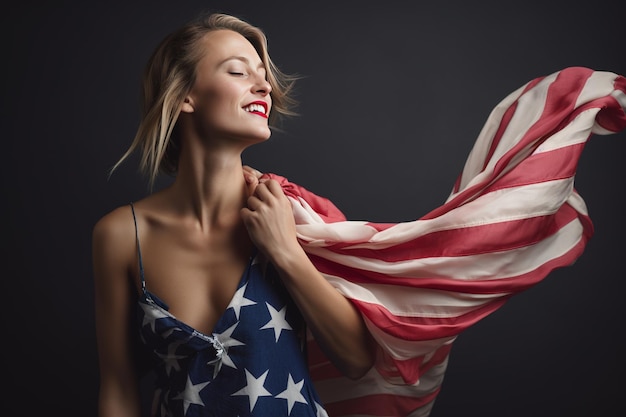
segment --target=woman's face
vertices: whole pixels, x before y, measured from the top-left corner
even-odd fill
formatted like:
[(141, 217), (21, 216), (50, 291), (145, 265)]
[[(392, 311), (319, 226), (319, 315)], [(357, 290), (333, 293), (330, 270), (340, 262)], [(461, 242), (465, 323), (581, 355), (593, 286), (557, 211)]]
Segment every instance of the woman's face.
[(201, 47), (207, 51), (196, 67), (196, 80), (183, 106), (183, 112), (190, 113), (194, 120), (194, 125), (201, 137), (206, 138), (214, 145), (232, 143), (233, 139), (248, 144), (268, 139), (271, 134), (268, 123), (268, 118), (271, 106), (271, 87), (266, 78), (266, 69), (257, 52), (250, 42), (237, 32), (226, 30), (217, 30), (207, 34), (202, 41)]

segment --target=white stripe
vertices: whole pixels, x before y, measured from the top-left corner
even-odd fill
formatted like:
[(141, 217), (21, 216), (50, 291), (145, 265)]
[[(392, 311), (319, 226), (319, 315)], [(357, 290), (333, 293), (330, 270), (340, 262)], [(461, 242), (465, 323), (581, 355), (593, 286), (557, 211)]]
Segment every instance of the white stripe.
[[(495, 279), (515, 277), (535, 271), (553, 260), (569, 253), (581, 240), (583, 229), (579, 219), (575, 219), (538, 243), (510, 250), (468, 256), (427, 258), (393, 262), (386, 262), (375, 258), (377, 250), (389, 248), (433, 232), (528, 218), (555, 213), (562, 204), (568, 204), (581, 215), (587, 215), (586, 204), (573, 188), (573, 177), (561, 180), (522, 186), (485, 194), (483, 189), (468, 197), (467, 201), (434, 219), (400, 223), (380, 232), (363, 222), (340, 222), (327, 225), (305, 204), (294, 210), (299, 220), (297, 229), (305, 250), (335, 263), (385, 275), (385, 284), (355, 284), (333, 274), (325, 275), (329, 282), (348, 297), (361, 302), (379, 305), (397, 317), (425, 317), (433, 320), (460, 317), (461, 325), (468, 325), (462, 313), (474, 311), (490, 299), (510, 295), (503, 291), (487, 295), (476, 295), (419, 288), (421, 278), (441, 278), (442, 284), (451, 279), (475, 284), (470, 291), (479, 291), (483, 283)], [(398, 395), (424, 396), (441, 386), (447, 361), (425, 373), (416, 385), (404, 386), (393, 360), (429, 361), (443, 345), (453, 343), (457, 335), (433, 340), (408, 341), (390, 335), (383, 326), (378, 326), (365, 317), (366, 324), (383, 350), (377, 361), (378, 371), (372, 370), (364, 380), (353, 381), (343, 378), (315, 382), (323, 401), (329, 403), (349, 399), (363, 399), (365, 405), (372, 400), (368, 395), (382, 392)], [(509, 95), (492, 111), (466, 161), (460, 180), (460, 191), (489, 179), (493, 184), (492, 168), (527, 132), (543, 114), (549, 87), (560, 73), (556, 72), (544, 78), (529, 91), (524, 92), (527, 84)], [(536, 153), (543, 153), (586, 142), (590, 133), (613, 134), (594, 122), (599, 108), (593, 108), (580, 114), (561, 130), (548, 137), (536, 137), (504, 167), (505, 172), (512, 170), (538, 145)], [(576, 102), (576, 107), (610, 94), (626, 109), (626, 95), (614, 89), (615, 74), (594, 72), (586, 82)], [(486, 162), (489, 150), (504, 113), (517, 100), (516, 110), (493, 156)], [(350, 248), (372, 248), (373, 258), (346, 255)], [(334, 243), (351, 244), (345, 251), (336, 254), (324, 247)], [(413, 417), (427, 417), (432, 407), (432, 402), (409, 415)], [(414, 278), (414, 283), (394, 285), (394, 276)], [(386, 381), (380, 373), (388, 370), (390, 375)], [(366, 413), (350, 415), (356, 417), (371, 417)], [(452, 192), (447, 202), (456, 195)]]
[(375, 259), (337, 254), (322, 248), (304, 247), (307, 252), (330, 260), (338, 264), (368, 271), (373, 271), (387, 275), (391, 278), (395, 276), (413, 278), (448, 278), (469, 281), (490, 280), (517, 276), (534, 270), (553, 259), (563, 255), (573, 248), (578, 242), (582, 234), (582, 227), (579, 221), (575, 220), (560, 229), (557, 233), (533, 245), (507, 251), (458, 257), (435, 257), (404, 261), (388, 262)]
[(616, 89), (610, 94), (610, 95), (616, 99), (622, 108), (626, 111), (626, 93), (620, 90)]
[(389, 334), (378, 328), (368, 326), (373, 336), (385, 353), (394, 358), (400, 360), (406, 360), (414, 358), (426, 357), (430, 358), (434, 354), (436, 350), (445, 345), (453, 342), (457, 336), (452, 336), (441, 338), (425, 340), (416, 340), (414, 341), (402, 339)]
[(393, 384), (388, 382), (373, 368), (361, 379), (354, 381), (346, 382), (346, 379), (341, 378), (337, 379), (328, 379), (315, 382), (315, 386), (321, 399), (325, 403), (331, 403), (344, 400), (359, 398), (373, 394), (388, 394), (421, 397), (430, 394), (441, 385), (447, 365), (447, 359), (442, 363), (435, 366), (424, 373), (416, 385)]
[[(617, 100), (618, 104), (621, 106), (624, 111), (626, 111), (626, 94), (620, 90), (615, 89), (610, 95)], [(595, 123), (592, 129), (592, 133), (602, 135), (607, 135), (611, 134), (616, 133), (601, 126), (597, 123)]]
[(588, 212), (587, 207), (585, 202), (579, 194), (575, 191), (569, 196), (567, 203), (573, 208), (573, 209), (582, 214), (588, 216)]
[[(481, 195), (473, 201), (467, 203), (437, 217), (431, 219), (400, 223), (377, 233), (367, 242), (375, 244), (377, 248), (386, 248), (427, 235), (434, 232), (494, 224), (502, 222), (527, 219), (554, 214), (571, 193), (573, 186), (573, 177), (564, 179), (501, 189)], [(371, 249), (372, 246), (362, 244), (349, 246), (351, 248), (366, 247)]]
[(409, 291), (406, 287), (395, 285), (373, 284), (356, 284), (339, 277), (325, 274), (325, 278), (340, 292), (348, 298), (362, 302), (381, 305), (386, 310), (395, 316), (402, 317), (447, 318), (457, 317), (479, 308), (495, 298), (501, 297), (505, 293), (493, 294), (473, 294), (422, 288), (413, 288)]
[(460, 190), (466, 188), (465, 181), (474, 177), (482, 171), (484, 166), (484, 162), (488, 153), (494, 136), (497, 131), (504, 114), (508, 109), (520, 96), (526, 87), (526, 84), (508, 95), (492, 110), (486, 122), (483, 126), (466, 160), (462, 175), (463, 180), (460, 185)]
[(589, 76), (584, 85), (577, 98), (575, 106), (577, 108), (598, 98), (610, 95), (614, 90), (614, 81), (616, 78), (616, 74), (610, 72), (596, 71)]
[(424, 236), (429, 233), (531, 218), (555, 213), (572, 192), (573, 177), (558, 180), (507, 188), (484, 194), (474, 200), (432, 219), (410, 221), (398, 223), (382, 231), (378, 231), (364, 222), (354, 221), (344, 221), (325, 224), (305, 225), (297, 225), (298, 237), (303, 240), (306, 250), (316, 254), (313, 247), (323, 247), (339, 242), (347, 243), (355, 242), (345, 249), (365, 248), (370, 249), (383, 249)]
[[(547, 85), (551, 84), (556, 78), (556, 73), (545, 78), (532, 88), (519, 97), (516, 109), (492, 156), (489, 160), (487, 165), (482, 171), (471, 178), (463, 178), (462, 185), (459, 191), (481, 182), (492, 174), (493, 169), (500, 158), (516, 144), (525, 135), (528, 130), (542, 115), (548, 90)], [(486, 139), (479, 136), (476, 143), (481, 142)], [(484, 156), (479, 161), (482, 166), (484, 166)], [(502, 120), (496, 120), (498, 126)]]
[(595, 122), (595, 118), (599, 110), (598, 108), (591, 108), (580, 113), (565, 127), (552, 135), (537, 148), (534, 153), (537, 154), (559, 149), (569, 146), (585, 143), (588, 139), (591, 133), (591, 127)]

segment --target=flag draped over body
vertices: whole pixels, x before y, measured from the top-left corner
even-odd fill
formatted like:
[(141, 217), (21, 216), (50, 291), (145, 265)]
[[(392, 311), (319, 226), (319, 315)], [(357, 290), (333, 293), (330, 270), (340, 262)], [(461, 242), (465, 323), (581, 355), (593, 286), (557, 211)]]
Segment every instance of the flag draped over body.
[(444, 204), (417, 220), (390, 224), (348, 220), (331, 202), (277, 175), (267, 174), (280, 182), (291, 201), (301, 243), (318, 270), (358, 308), (379, 345), (375, 368), (357, 382), (343, 378), (318, 349), (313, 339), (309, 340), (310, 370), (330, 416), (428, 416), (441, 386), (451, 345), (459, 333), (499, 308), (512, 296), (540, 282), (555, 268), (570, 265), (583, 251), (594, 230), (584, 202), (574, 187), (574, 178), (579, 158), (587, 140), (594, 134), (604, 135), (618, 132), (626, 127), (626, 78), (618, 74), (581, 67), (571, 67), (531, 81), (510, 94), (491, 112), (470, 153), (464, 167)]

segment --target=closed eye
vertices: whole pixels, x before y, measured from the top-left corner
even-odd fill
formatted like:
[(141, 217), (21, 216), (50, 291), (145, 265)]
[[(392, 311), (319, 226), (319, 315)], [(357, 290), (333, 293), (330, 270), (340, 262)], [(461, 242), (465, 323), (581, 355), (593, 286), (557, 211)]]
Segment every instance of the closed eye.
[(246, 74), (239, 72), (229, 72), (229, 74), (234, 75), (240, 76), (244, 76)]

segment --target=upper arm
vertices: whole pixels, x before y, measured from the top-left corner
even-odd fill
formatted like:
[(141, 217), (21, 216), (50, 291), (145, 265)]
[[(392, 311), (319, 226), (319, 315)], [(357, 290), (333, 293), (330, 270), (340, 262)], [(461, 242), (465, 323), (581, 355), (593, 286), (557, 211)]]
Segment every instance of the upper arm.
[(92, 253), (97, 344), (100, 375), (99, 411), (101, 417), (110, 416), (137, 416), (139, 411), (138, 386), (132, 352), (131, 325), (131, 316), (133, 312), (135, 295), (130, 284), (130, 266), (135, 253), (134, 249), (135, 239), (132, 217), (128, 208), (122, 207), (108, 214), (98, 221), (93, 229), (92, 240)]

